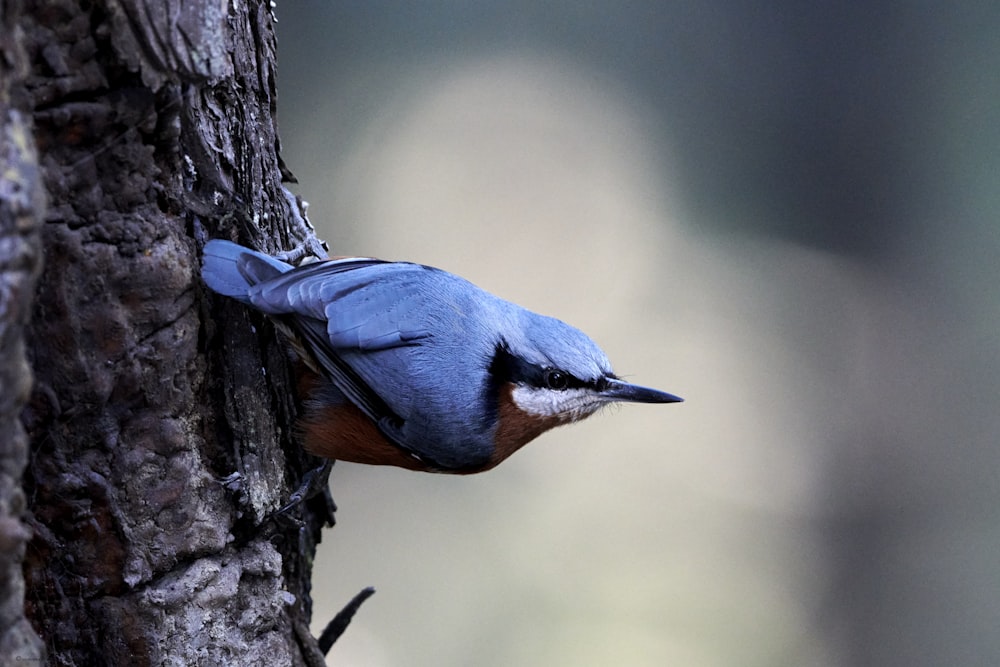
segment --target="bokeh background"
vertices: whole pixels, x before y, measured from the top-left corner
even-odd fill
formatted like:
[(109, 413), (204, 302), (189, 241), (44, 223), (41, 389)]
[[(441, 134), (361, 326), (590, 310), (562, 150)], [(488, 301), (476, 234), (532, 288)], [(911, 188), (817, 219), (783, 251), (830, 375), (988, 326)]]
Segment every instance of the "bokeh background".
[(502, 2), (428, 3), (279, 2), (279, 119), (285, 156), (318, 229), (335, 252), (417, 261), (449, 269), (506, 298), (580, 326), (606, 349), (620, 375), (685, 396), (683, 405), (623, 407), (541, 437), (495, 471), (466, 479), (338, 463), (331, 477), (339, 525), (326, 533), (316, 572), (316, 629), (364, 585), (378, 589), (330, 655), (330, 664), (367, 666), (736, 665), (1000, 665), (1000, 271), (1000, 3)]

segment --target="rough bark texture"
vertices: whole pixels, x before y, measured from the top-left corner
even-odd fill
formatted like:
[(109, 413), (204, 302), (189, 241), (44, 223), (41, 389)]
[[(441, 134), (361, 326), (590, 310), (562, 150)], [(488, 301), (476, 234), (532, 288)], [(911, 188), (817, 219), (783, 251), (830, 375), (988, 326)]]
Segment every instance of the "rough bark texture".
[(38, 230), (44, 210), (44, 191), (41, 184), (29, 117), (12, 101), (12, 92), (28, 71), (17, 25), (18, 7), (0, 3), (0, 64), (0, 664), (10, 657), (38, 663), (42, 655), (42, 643), (24, 615), (24, 581), (20, 567), (30, 532), (22, 520), (26, 505), (21, 480), (28, 458), (28, 441), (18, 416), (29, 396), (31, 378), (25, 354), (24, 331), (30, 312), (32, 295), (41, 261), (41, 247)]
[[(292, 442), (293, 403), (285, 355), (270, 326), (243, 309), (206, 295), (198, 277), (200, 248), (207, 237), (224, 236), (270, 251), (296, 244), (283, 222), (289, 218), (274, 118), (274, 39), (269, 4), (199, 0), (37, 0), (17, 8), (19, 33), (3, 32), (26, 55), (27, 73), (13, 93), (33, 121), (49, 208), (41, 226), (44, 261), (28, 337), (36, 385), (22, 417), (31, 439), (31, 459), (25, 479), (33, 536), (26, 553), (27, 613), (45, 644), (51, 664), (200, 664), (283, 665), (315, 662), (315, 646), (307, 632), (311, 558), (325, 510), (315, 501), (300, 525), (265, 519), (286, 499), (307, 462)], [(29, 249), (19, 256), (20, 302), (32, 278), (30, 209), (19, 232)], [(0, 477), (0, 494), (19, 471), (16, 450)], [(13, 393), (3, 390), (2, 417), (8, 413), (7, 396), (24, 396), (22, 375)], [(0, 498), (0, 522), (19, 511)], [(4, 338), (4, 368), (15, 357)]]

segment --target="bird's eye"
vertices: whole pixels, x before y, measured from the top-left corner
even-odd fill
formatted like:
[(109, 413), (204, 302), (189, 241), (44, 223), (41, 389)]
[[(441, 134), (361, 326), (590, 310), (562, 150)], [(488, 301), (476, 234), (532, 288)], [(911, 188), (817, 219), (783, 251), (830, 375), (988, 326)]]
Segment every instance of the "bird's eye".
[(544, 380), (547, 387), (554, 390), (562, 390), (567, 388), (568, 384), (568, 379), (567, 375), (557, 370), (546, 370), (544, 376)]

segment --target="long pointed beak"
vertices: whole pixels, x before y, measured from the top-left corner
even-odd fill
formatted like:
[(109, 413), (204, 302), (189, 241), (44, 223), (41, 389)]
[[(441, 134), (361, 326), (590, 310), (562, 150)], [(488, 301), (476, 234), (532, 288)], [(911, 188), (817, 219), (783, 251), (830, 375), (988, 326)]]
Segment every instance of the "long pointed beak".
[(608, 378), (606, 388), (601, 392), (601, 396), (609, 400), (616, 401), (642, 403), (668, 403), (683, 402), (684, 399), (675, 395), (655, 389), (630, 384), (620, 380)]

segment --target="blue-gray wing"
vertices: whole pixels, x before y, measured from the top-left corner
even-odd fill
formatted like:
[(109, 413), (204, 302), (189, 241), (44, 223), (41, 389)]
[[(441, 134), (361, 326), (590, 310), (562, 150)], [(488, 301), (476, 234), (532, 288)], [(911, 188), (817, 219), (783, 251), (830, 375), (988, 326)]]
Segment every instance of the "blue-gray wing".
[(415, 454), (399, 430), (405, 421), (345, 358), (363, 353), (416, 344), (431, 335), (428, 312), (433, 310), (434, 294), (441, 295), (440, 284), (449, 275), (421, 265), (366, 259), (337, 260), (302, 266), (272, 277), (251, 287), (248, 296), (251, 304), (270, 315), (291, 318), (315, 364), (351, 402), (364, 412), (390, 441)]
[(293, 314), (325, 322), (328, 343), (332, 348), (372, 351), (413, 344), (431, 335), (427, 313), (435, 291), (428, 289), (428, 278), (442, 273), (434, 269), (414, 264), (366, 259), (351, 259), (324, 262), (297, 268), (251, 288), (249, 296), (252, 305), (272, 315)]

